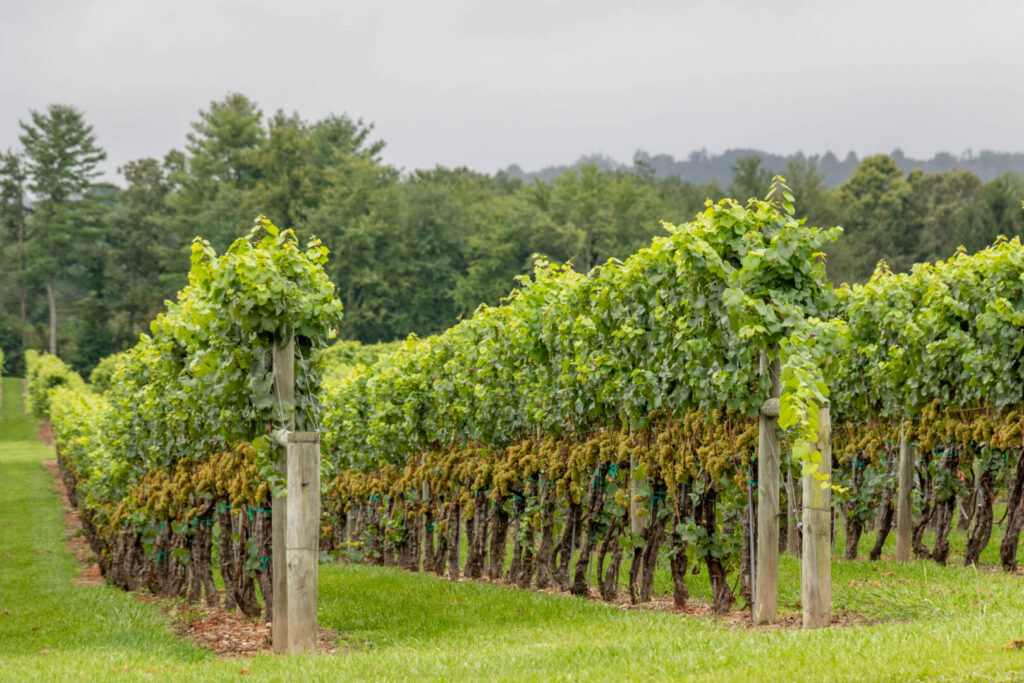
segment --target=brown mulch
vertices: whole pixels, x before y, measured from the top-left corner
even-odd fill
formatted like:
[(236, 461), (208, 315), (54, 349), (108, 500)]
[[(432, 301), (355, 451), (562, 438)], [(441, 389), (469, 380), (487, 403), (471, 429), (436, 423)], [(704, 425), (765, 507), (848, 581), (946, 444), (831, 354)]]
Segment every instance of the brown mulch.
[[(189, 605), (180, 599), (160, 598), (136, 591), (134, 596), (141, 601), (155, 603), (173, 621), (175, 630), (179, 636), (225, 657), (249, 657), (259, 653), (270, 652), (270, 623), (255, 621), (236, 611), (228, 611), (220, 607), (212, 608), (204, 604)], [(56, 459), (49, 459), (42, 464), (54, 478), (53, 489), (58, 496), (65, 516), (67, 550), (78, 560), (81, 570), (75, 581), (75, 585), (95, 585), (105, 583), (92, 551), (85, 538), (78, 512), (71, 504)], [(336, 654), (343, 651), (338, 647), (338, 634), (321, 627), (318, 633), (318, 654)], [(44, 432), (40, 427), (40, 438)]]
[(36, 437), (44, 446), (55, 446), (55, 441), (52, 426), (48, 421), (44, 421), (39, 424)]
[[(156, 604), (173, 620), (177, 634), (201, 647), (211, 650), (224, 657), (247, 657), (271, 651), (271, 624), (249, 618), (237, 611), (227, 611), (220, 607), (210, 607), (205, 604), (188, 604), (179, 599), (160, 598), (136, 592), (137, 599)], [(337, 643), (338, 635), (326, 628), (320, 628), (318, 634), (318, 654), (336, 654), (341, 651)]]
[[(723, 615), (714, 615), (711, 605), (700, 598), (691, 597), (684, 607), (676, 608), (672, 595), (661, 595), (653, 596), (650, 601), (639, 604), (631, 604), (628, 591), (620, 590), (615, 602), (604, 602), (596, 588), (592, 588), (588, 599), (622, 610), (637, 610), (672, 613), (676, 614), (683, 618), (699, 618), (713, 620), (735, 628), (763, 631), (774, 630), (802, 630), (802, 615), (798, 613), (778, 613), (775, 624), (761, 625), (752, 623), (750, 609), (734, 609)], [(853, 626), (875, 623), (875, 619), (869, 619), (863, 614), (852, 612), (833, 614), (831, 626)], [(516, 585), (504, 579), (491, 580), (486, 578), (476, 579), (463, 578), (459, 581), (471, 581), (496, 585), (511, 589), (517, 589)], [(547, 594), (574, 597), (570, 592), (554, 587), (538, 591)]]

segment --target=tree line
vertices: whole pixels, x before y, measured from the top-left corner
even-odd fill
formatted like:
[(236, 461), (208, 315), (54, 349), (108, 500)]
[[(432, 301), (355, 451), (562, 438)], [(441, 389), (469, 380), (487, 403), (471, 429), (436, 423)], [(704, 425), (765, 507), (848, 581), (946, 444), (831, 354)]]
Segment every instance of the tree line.
[[(200, 234), (219, 251), (248, 229), (257, 213), (294, 230), (304, 240), (315, 233), (331, 251), (327, 270), (346, 308), (339, 336), (368, 343), (436, 333), (473, 312), (480, 302), (497, 303), (541, 255), (584, 271), (611, 258), (625, 259), (663, 231), (659, 222), (684, 223), (709, 199), (764, 197), (773, 174), (755, 154), (732, 163), (730, 184), (692, 183), (675, 176), (659, 176), (650, 166), (610, 171), (590, 163), (545, 180), (525, 180), (506, 173), (485, 174), (463, 168), (404, 171), (381, 160), (385, 143), (374, 136), (372, 124), (340, 114), (313, 121), (280, 111), (268, 116), (245, 95), (231, 94), (198, 113), (182, 149), (124, 164), (118, 185), (102, 178), (97, 167), (106, 154), (83, 113), (68, 105), (53, 105), (22, 120), (21, 146), (0, 157), (0, 222), (5, 266), (0, 273), (0, 345), (8, 359), (8, 371), (19, 375), (23, 348), (49, 349), (83, 372), (109, 353), (131, 346), (171, 295), (185, 285), (190, 242)], [(897, 271), (916, 262), (950, 255), (959, 244), (976, 250), (998, 236), (1024, 233), (1024, 177), (1010, 172), (985, 183), (970, 170), (904, 173), (895, 159), (884, 155), (865, 158), (842, 185), (830, 189), (820, 169), (804, 157), (789, 158), (783, 173), (796, 194), (797, 212), (816, 225), (844, 225), (847, 234), (829, 249), (829, 276), (836, 281), (863, 281), (882, 257)]]

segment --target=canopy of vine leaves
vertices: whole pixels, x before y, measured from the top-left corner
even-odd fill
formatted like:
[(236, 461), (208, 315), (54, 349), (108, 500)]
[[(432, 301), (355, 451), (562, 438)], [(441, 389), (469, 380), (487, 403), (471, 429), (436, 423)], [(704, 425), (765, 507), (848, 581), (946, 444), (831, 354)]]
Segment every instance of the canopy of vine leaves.
[(335, 334), (342, 307), (323, 269), (328, 250), (314, 240), (302, 251), (292, 231), (281, 231), (262, 217), (246, 237), (238, 239), (219, 257), (205, 241), (193, 242), (189, 284), (152, 324), (152, 335), (146, 335), (120, 359), (105, 397), (66, 397), (59, 408), (76, 414), (74, 419), (55, 419), (58, 430), (82, 420), (97, 420), (103, 427), (93, 438), (91, 458), (103, 463), (92, 480), (95, 492), (110, 501), (124, 494), (132, 482), (155, 468), (172, 468), (177, 461), (206, 457), (242, 442), (253, 442), (260, 470), (270, 479), (277, 450), (269, 445), (268, 425), (281, 415), (273, 397), (272, 352), (274, 341), (295, 337), (298, 355), (295, 415), (299, 428), (311, 427), (318, 408), (320, 375), (319, 352)]
[(779, 180), (768, 199), (743, 206), (731, 199), (711, 204), (688, 225), (666, 227), (669, 234), (623, 262), (610, 261), (587, 274), (542, 261), (500, 307), (481, 307), (474, 316), (440, 335), (403, 346), (374, 365), (327, 386), (324, 430), (335, 468), (372, 467), (384, 462), (400, 463), (417, 450), (452, 443), (502, 446), (536, 433), (558, 436), (627, 423), (642, 428), (654, 417), (683, 414), (692, 407), (754, 415), (768, 393), (768, 378), (758, 373), (758, 351), (781, 352), (785, 369), (782, 418), (784, 426), (798, 425), (797, 438), (806, 433), (813, 439), (814, 411), (828, 393), (819, 363), (841, 324), (819, 322), (835, 304), (820, 251), (840, 230), (811, 228), (792, 216), (792, 198)]
[(948, 260), (916, 265), (909, 274), (895, 274), (881, 263), (868, 283), (838, 290), (838, 314), (848, 321), (850, 341), (833, 383), (833, 401), (837, 413), (849, 419), (863, 419), (871, 415), (913, 417), (935, 400), (943, 407), (1000, 408), (1021, 403), (1024, 393), (1024, 248), (1017, 237), (1009, 241), (1003, 239), (971, 256), (961, 250)]

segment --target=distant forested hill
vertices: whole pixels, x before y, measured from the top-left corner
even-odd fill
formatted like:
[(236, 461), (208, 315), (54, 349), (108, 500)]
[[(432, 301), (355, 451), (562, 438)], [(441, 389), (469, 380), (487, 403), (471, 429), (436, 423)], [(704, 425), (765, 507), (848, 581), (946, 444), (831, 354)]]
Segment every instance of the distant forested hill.
[[(824, 178), (824, 184), (829, 187), (836, 187), (847, 181), (863, 160), (851, 150), (842, 160), (832, 152), (807, 156), (800, 152), (787, 156), (769, 153), (754, 149), (739, 148), (728, 150), (721, 154), (708, 154), (706, 150), (692, 151), (686, 159), (678, 159), (666, 154), (652, 155), (645, 151), (637, 151), (631, 164), (620, 163), (606, 156), (592, 155), (581, 157), (575, 164), (547, 167), (535, 172), (525, 172), (517, 165), (512, 165), (503, 172), (509, 176), (522, 180), (538, 179), (547, 182), (569, 170), (593, 163), (602, 171), (636, 172), (646, 170), (658, 178), (676, 177), (694, 184), (718, 183), (724, 186), (731, 182), (733, 166), (741, 159), (753, 156), (761, 158), (761, 167), (773, 173), (783, 173), (790, 160), (809, 162)], [(968, 151), (958, 156), (943, 151), (928, 159), (912, 159), (898, 149), (888, 155), (904, 173), (917, 169), (930, 173), (943, 173), (956, 169), (971, 171), (986, 183), (1008, 172), (1024, 173), (1024, 153), (983, 151), (977, 154)]]

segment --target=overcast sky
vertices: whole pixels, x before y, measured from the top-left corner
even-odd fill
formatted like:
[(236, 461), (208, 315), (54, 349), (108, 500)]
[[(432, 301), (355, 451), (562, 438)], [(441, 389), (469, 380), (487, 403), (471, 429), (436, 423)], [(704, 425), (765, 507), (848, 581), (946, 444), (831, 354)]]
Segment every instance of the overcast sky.
[(602, 0), (491, 2), (484, 0), (442, 0), (405, 2), (161, 0), (91, 1), (1, 0), (0, 5), (0, 149), (17, 146), (18, 120), (54, 101), (82, 109), (109, 154), (108, 172), (129, 159), (161, 155), (181, 145), (199, 109), (235, 90), (256, 100), (265, 111), (297, 111), (308, 120), (339, 112), (371, 122), (387, 144), (385, 160), (407, 169), (444, 164), (493, 171), (516, 162), (528, 171), (599, 152), (627, 162), (637, 149), (683, 157), (695, 148), (717, 153), (731, 147), (754, 147), (773, 152), (879, 152), (901, 147), (911, 157), (974, 149), (1024, 151), (1024, 1), (844, 0), (609, 2)]

